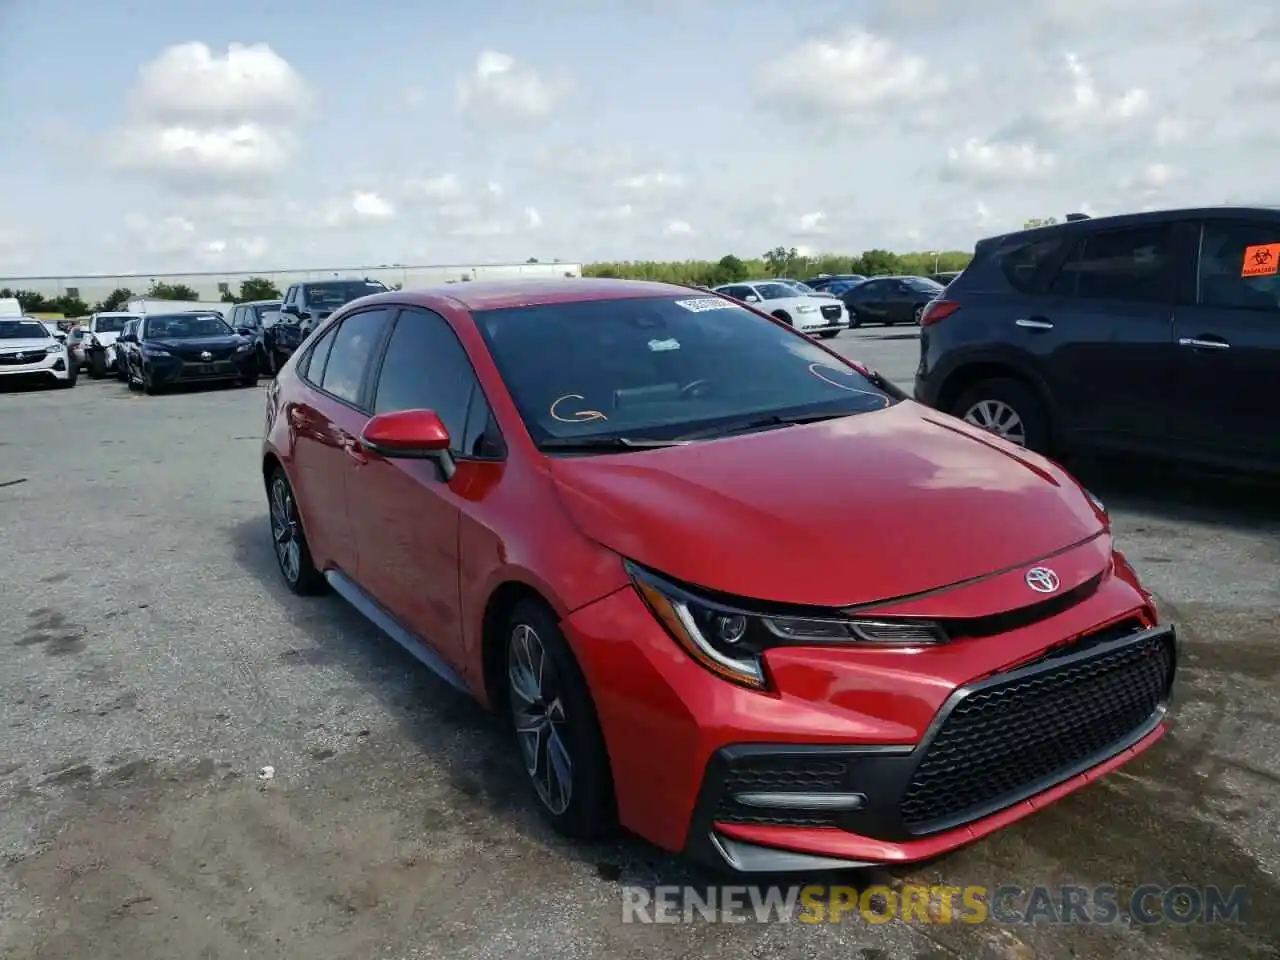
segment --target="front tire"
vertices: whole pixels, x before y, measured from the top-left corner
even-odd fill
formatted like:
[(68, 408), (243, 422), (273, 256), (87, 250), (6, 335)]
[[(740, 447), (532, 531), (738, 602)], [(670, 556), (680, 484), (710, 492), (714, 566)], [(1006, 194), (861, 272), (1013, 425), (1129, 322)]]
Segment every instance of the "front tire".
[(282, 469), (277, 466), (271, 474), (267, 487), (269, 512), (273, 546), (281, 573), (290, 591), (301, 596), (315, 595), (323, 592), (326, 582), (313, 563), (292, 489)]
[(527, 599), (517, 604), (507, 621), (505, 658), (509, 713), (519, 752), (543, 816), (560, 834), (578, 840), (591, 840), (610, 832), (617, 822), (609, 760), (590, 692), (576, 660), (553, 614), (544, 604)]
[(238, 383), (241, 387), (252, 388), (257, 386), (259, 378), (257, 374), (256, 374), (239, 379)]
[(837, 337), (841, 331), (837, 330), (831, 330), (827, 331), (824, 331), (820, 334), (822, 339), (831, 339)]
[(793, 325), (792, 319), (786, 311), (780, 310), (773, 313), (772, 316), (788, 325)]
[(103, 379), (106, 375), (106, 367), (105, 354), (100, 351), (95, 351), (89, 355), (87, 364), (89, 377), (95, 380)]
[(994, 433), (1011, 442), (1042, 454), (1048, 454), (1051, 446), (1051, 428), (1047, 409), (1035, 390), (1025, 382), (1010, 378), (993, 378), (978, 383), (966, 389), (952, 406), (950, 412), (965, 421)]

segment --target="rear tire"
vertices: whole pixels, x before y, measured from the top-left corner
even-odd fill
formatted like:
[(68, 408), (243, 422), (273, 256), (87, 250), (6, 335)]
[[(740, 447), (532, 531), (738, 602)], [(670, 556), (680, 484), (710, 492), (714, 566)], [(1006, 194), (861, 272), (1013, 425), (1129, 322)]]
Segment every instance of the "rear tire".
[(89, 355), (87, 364), (89, 378), (97, 380), (102, 379), (106, 376), (106, 369), (105, 354), (99, 351), (95, 351)]
[(328, 583), (314, 565), (291, 486), (282, 469), (277, 466), (271, 473), (267, 485), (269, 518), (273, 547), (282, 576), (291, 592), (301, 596), (317, 595), (324, 591)]
[(925, 306), (923, 303), (915, 307), (913, 313), (913, 320), (916, 326), (920, 326)]
[(993, 378), (973, 385), (966, 389), (952, 405), (949, 413), (1038, 453), (1049, 454), (1052, 443), (1051, 426), (1047, 409), (1035, 390), (1023, 381), (1011, 378)]
[(255, 375), (243, 378), (238, 381), (239, 386), (247, 388), (252, 388), (257, 386), (259, 377), (255, 373)]
[(570, 647), (551, 611), (542, 603), (527, 599), (517, 604), (508, 618), (503, 662), (506, 672), (508, 711), (519, 753), (543, 817), (562, 835), (578, 840), (591, 840), (611, 832), (617, 821), (610, 762), (590, 691)]

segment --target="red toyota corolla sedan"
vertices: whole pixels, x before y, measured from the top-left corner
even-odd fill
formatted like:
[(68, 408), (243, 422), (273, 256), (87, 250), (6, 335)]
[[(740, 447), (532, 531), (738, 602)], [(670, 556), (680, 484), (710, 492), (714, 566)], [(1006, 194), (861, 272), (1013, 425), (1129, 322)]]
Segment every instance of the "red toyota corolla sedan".
[(1176, 665), (1175, 637), (1113, 543), (1103, 506), (1054, 463), (911, 400), (884, 379), (748, 306), (682, 287), (646, 282), (572, 279), (468, 285), (364, 297), (332, 315), (291, 358), (269, 389), (262, 466), (280, 571), (297, 594), (331, 587), (437, 673), (509, 717), (535, 795), (557, 829), (584, 838), (619, 824), (657, 844), (741, 871), (790, 871), (929, 859), (1014, 822), (1122, 764), (1161, 737)]

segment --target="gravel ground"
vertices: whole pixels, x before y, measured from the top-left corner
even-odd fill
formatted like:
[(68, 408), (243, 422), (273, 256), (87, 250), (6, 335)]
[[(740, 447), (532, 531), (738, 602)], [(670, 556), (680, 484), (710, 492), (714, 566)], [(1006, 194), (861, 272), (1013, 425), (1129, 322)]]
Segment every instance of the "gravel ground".
[[(1274, 958), (1280, 951), (1280, 720), (1280, 498), (1274, 488), (1083, 464), (1085, 481), (1109, 504), (1123, 546), (1187, 641), (1173, 734), (1128, 768), (985, 841), (922, 868), (840, 879), (844, 883), (1033, 884), (1247, 886), (1248, 924), (1132, 926), (953, 924), (623, 924), (621, 884), (707, 884), (715, 879), (632, 840), (591, 847), (562, 842), (541, 827), (499, 724), (430, 676), (335, 597), (304, 601), (285, 593), (274, 568), (258, 469), (262, 392), (230, 388), (146, 398), (114, 382), (83, 381), (72, 391), (11, 391), (0, 395), (0, 954), (15, 960), (219, 958), (252, 954), (318, 960), (358, 958), (835, 958)], [(837, 347), (909, 385), (917, 350), (909, 332), (869, 329), (841, 335)]]

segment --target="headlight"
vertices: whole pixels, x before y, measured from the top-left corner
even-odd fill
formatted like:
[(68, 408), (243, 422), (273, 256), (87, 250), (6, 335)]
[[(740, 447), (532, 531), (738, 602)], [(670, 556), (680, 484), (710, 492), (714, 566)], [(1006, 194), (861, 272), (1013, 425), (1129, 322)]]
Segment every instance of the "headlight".
[(140, 351), (145, 355), (151, 357), (165, 357), (170, 356), (169, 351), (159, 347), (143, 345)]
[(816, 312), (819, 308), (810, 304), (804, 304), (797, 306), (796, 310), (800, 313), (809, 313)]
[(241, 354), (249, 352), (252, 348), (252, 344), (243, 344), (245, 345), (238, 346), (235, 351), (237, 354)]
[(763, 660), (764, 652), (772, 647), (850, 645), (911, 647), (940, 644), (949, 639), (942, 625), (926, 621), (857, 619), (842, 617), (838, 611), (816, 616), (774, 615), (762, 609), (748, 610), (729, 603), (700, 596), (628, 562), (628, 569), (643, 600), (674, 640), (697, 662), (720, 677), (749, 688), (762, 689), (768, 687)]
[(45, 351), (47, 355), (57, 355), (62, 353), (64, 349), (63, 345), (56, 343), (47, 347)]

